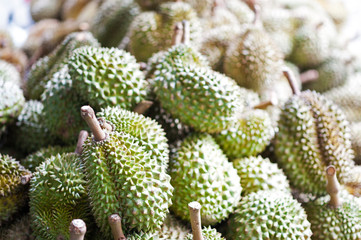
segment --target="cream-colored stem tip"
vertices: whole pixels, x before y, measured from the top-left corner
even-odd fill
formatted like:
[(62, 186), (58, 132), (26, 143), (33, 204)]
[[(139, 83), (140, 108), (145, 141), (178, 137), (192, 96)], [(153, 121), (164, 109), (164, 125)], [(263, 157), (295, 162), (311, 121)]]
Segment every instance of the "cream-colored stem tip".
[(86, 225), (84, 221), (80, 219), (73, 219), (71, 223), (69, 229), (70, 236), (70, 240), (83, 240), (87, 230), (86, 227)]
[(93, 109), (89, 106), (82, 106), (81, 109), (81, 114), (82, 118), (86, 121), (94, 136), (94, 139), (97, 141), (101, 141), (105, 139), (106, 138), (106, 134), (105, 133), (101, 128), (99, 123), (96, 117)]
[(201, 205), (197, 202), (192, 202), (188, 204), (190, 215), (192, 230), (193, 236), (193, 240), (203, 240), (201, 225), (201, 217), (200, 213)]

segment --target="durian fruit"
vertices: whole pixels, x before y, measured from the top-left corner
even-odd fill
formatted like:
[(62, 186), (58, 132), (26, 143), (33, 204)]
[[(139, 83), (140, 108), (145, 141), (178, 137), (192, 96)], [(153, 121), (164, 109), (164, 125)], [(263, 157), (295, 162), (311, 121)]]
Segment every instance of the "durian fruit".
[(122, 224), (127, 235), (132, 230), (139, 232), (149, 232), (160, 228), (168, 212), (168, 208), (171, 204), (171, 200), (173, 189), (170, 183), (170, 178), (164, 166), (160, 165), (156, 158), (152, 154), (137, 137), (125, 132), (114, 131), (111, 123), (102, 121), (103, 130), (96, 118), (93, 110), (88, 106), (82, 106), (81, 111), (82, 117), (86, 120), (93, 133), (93, 137), (88, 139), (83, 145), (84, 149), (82, 156), (86, 171), (88, 194), (91, 200), (92, 213), (98, 226), (107, 238), (111, 238), (111, 230), (108, 224), (108, 217), (112, 214), (117, 213), (122, 216)]
[[(6, 48), (1, 50), (0, 51), (0, 59), (5, 61), (13, 65), (17, 70), (20, 73), (21, 77), (25, 75), (25, 72), (28, 66), (28, 59), (26, 55), (21, 49), (13, 48)], [(23, 85), (23, 83), (20, 84)]]
[(34, 21), (37, 21), (48, 18), (56, 18), (59, 16), (61, 7), (64, 1), (65, 0), (32, 0), (30, 6), (30, 12), (32, 17)]
[(57, 146), (51, 146), (39, 149), (39, 150), (35, 152), (28, 155), (25, 159), (21, 160), (21, 164), (32, 172), (34, 172), (37, 166), (38, 167), (44, 161), (52, 156), (59, 155), (57, 154), (69, 153), (73, 151), (73, 146), (69, 146), (65, 147), (55, 145)]
[(15, 67), (15, 66), (5, 61), (1, 60), (0, 61), (0, 80), (9, 81), (14, 83), (20, 86), (21, 88), (22, 84), (21, 78), (20, 74)]
[(96, 47), (100, 45), (90, 32), (76, 32), (70, 34), (63, 40), (61, 44), (48, 55), (44, 57), (39, 59), (35, 64), (33, 64), (29, 72), (27, 84), (27, 94), (30, 99), (40, 99), (42, 93), (43, 93), (46, 83), (52, 78), (53, 74), (60, 70), (64, 64), (66, 64), (76, 48), (83, 46), (92, 46)]
[(355, 122), (357, 123), (352, 123), (350, 126), (350, 128), (352, 147), (354, 151), (355, 156), (354, 161), (358, 164), (360, 164), (361, 162), (361, 122)]
[(173, 199), (172, 197), (173, 205), (169, 208), (174, 214), (184, 220), (189, 220), (187, 204), (193, 200), (197, 200), (203, 207), (201, 217), (204, 225), (213, 225), (227, 218), (237, 205), (240, 199), (242, 188), (240, 183), (240, 179), (235, 168), (234, 168), (215, 141), (210, 135), (204, 133), (190, 135), (181, 142), (175, 152), (170, 161), (169, 171), (171, 178), (171, 183), (174, 188)]
[(169, 239), (176, 240), (184, 240), (186, 236), (190, 231), (183, 223), (170, 214), (168, 214), (168, 215), (165, 219), (163, 224), (160, 230), (156, 231), (157, 234), (160, 239), (164, 239), (165, 240)]
[(299, 203), (289, 194), (275, 190), (267, 190), (261, 191), (253, 192), (245, 196), (240, 202), (237, 209), (228, 221), (228, 232), (227, 238), (236, 240), (259, 239), (311, 239), (312, 232), (310, 227), (310, 223), (307, 219), (306, 213)]
[(54, 143), (56, 139), (54, 135), (50, 134), (49, 129), (44, 125), (43, 121), (44, 117), (43, 112), (43, 105), (41, 102), (34, 100), (30, 100), (25, 103), (23, 108), (17, 119), (15, 133), (14, 131), (16, 145), (19, 149), (27, 153), (33, 152), (43, 147), (45, 147)]
[(240, 24), (242, 25), (251, 24), (255, 17), (255, 13), (251, 9), (246, 2), (237, 0), (223, 0), (225, 5), (227, 9), (233, 13), (237, 18)]
[(86, 125), (79, 114), (78, 109), (88, 102), (79, 94), (78, 94), (73, 86), (73, 81), (68, 72), (68, 66), (64, 64), (61, 69), (53, 75), (53, 76), (47, 83), (41, 96), (42, 102), (44, 106), (43, 111), (43, 120), (44, 124), (52, 135), (56, 136), (61, 139), (64, 143), (69, 144), (69, 142), (74, 142), (79, 131), (86, 128)]
[(360, 198), (361, 196), (361, 166), (355, 166), (349, 173), (345, 179), (344, 182), (345, 180), (344, 186), (347, 191), (354, 196)]
[(26, 205), (27, 199), (27, 184), (29, 181), (31, 174), (27, 169), (20, 165), (20, 163), (13, 158), (7, 155), (0, 154), (0, 213), (0, 226), (5, 222), (10, 220), (13, 214), (14, 214), (20, 210)]
[(253, 192), (261, 190), (273, 190), (282, 191), (286, 193), (290, 193), (291, 191), (288, 180), (282, 170), (276, 164), (271, 162), (268, 158), (263, 158), (260, 156), (256, 157), (253, 156), (245, 158), (239, 158), (234, 160), (233, 164), (241, 180), (242, 192), (245, 196)]
[(276, 134), (274, 144), (276, 157), (279, 164), (287, 176), (292, 186), (306, 193), (310, 193), (317, 196), (326, 194), (324, 187), (326, 183), (324, 176), (324, 168), (331, 164), (336, 166), (339, 170), (339, 176), (341, 183), (353, 166), (353, 152), (351, 147), (350, 130), (344, 115), (337, 106), (320, 94), (309, 90), (300, 92), (293, 82), (295, 82), (289, 71), (285, 71), (285, 75), (289, 78), (294, 94), (283, 106), (278, 126), (279, 130)]
[(194, 61), (186, 61), (191, 55), (178, 55), (178, 49), (187, 48), (191, 48), (182, 44), (171, 48), (163, 56), (156, 67), (154, 80), (154, 87), (157, 100), (160, 102), (162, 107), (176, 118), (180, 119), (183, 123), (192, 127), (198, 131), (212, 133), (219, 132), (230, 127), (232, 123), (236, 118), (236, 114), (243, 109), (242, 102), (243, 92), (239, 86), (231, 79), (222, 74), (216, 72), (205, 66), (201, 67), (194, 64)]
[(104, 47), (117, 47), (125, 36), (130, 25), (135, 17), (140, 13), (140, 9), (138, 5), (132, 0), (107, 0), (101, 5), (97, 14), (91, 24), (91, 31), (94, 35)]
[(132, 23), (129, 30), (129, 36), (130, 40), (129, 45), (129, 51), (135, 56), (137, 60), (146, 62), (152, 55), (152, 54), (162, 50), (165, 50), (172, 46), (172, 38), (170, 37), (173, 31), (173, 28), (176, 23), (184, 20), (188, 21), (190, 30), (189, 35), (190, 41), (193, 47), (197, 48), (200, 46), (201, 36), (201, 27), (200, 22), (195, 11), (189, 4), (182, 2), (169, 2), (161, 5), (158, 13), (154, 12), (146, 12), (142, 13), (135, 18)]
[(140, 114), (129, 111), (116, 106), (117, 107), (109, 107), (103, 108), (100, 112), (96, 113), (102, 126), (104, 119), (109, 122), (113, 125), (113, 131), (129, 134), (133, 137), (138, 139), (139, 143), (145, 148), (147, 152), (151, 153), (151, 157), (161, 165), (168, 166), (169, 158), (169, 152), (168, 148), (167, 139), (165, 136), (165, 132), (157, 122)]
[(218, 133), (213, 135), (215, 140), (220, 146), (226, 155), (231, 159), (239, 158), (244, 157), (254, 156), (262, 152), (270, 142), (273, 138), (275, 133), (275, 129), (272, 124), (273, 124), (269, 115), (266, 111), (258, 109), (251, 109), (246, 111), (240, 116), (238, 118), (231, 127)]
[(4, 229), (0, 229), (0, 239), (5, 240), (30, 240), (31, 238), (30, 222), (30, 218), (28, 214), (27, 214), (20, 217), (16, 220), (8, 227)]
[(344, 22), (347, 22), (348, 12), (344, 1), (340, 0), (318, 0), (318, 1), (322, 6), (338, 27), (342, 27)]
[[(90, 219), (90, 207), (88, 201), (84, 171), (82, 163), (78, 153), (65, 153), (61, 155), (58, 154), (49, 158), (38, 166), (33, 174), (30, 184), (31, 186), (29, 195), (31, 199), (29, 203), (30, 207), (31, 225), (34, 236), (40, 239), (69, 239), (69, 228), (70, 222), (74, 219)], [(79, 141), (84, 141), (88, 134), (80, 133)]]
[(210, 227), (203, 227), (203, 229), (202, 230), (201, 219), (201, 204), (195, 201), (196, 202), (191, 202), (188, 204), (190, 219), (192, 227), (192, 234), (189, 233), (184, 239), (185, 240), (225, 240), (217, 230)]
[(140, 67), (133, 56), (126, 51), (114, 48), (109, 48), (83, 47), (74, 51), (74, 52), (68, 63), (69, 73), (75, 88), (80, 95), (85, 97), (88, 102), (98, 108), (108, 106), (118, 106), (125, 109), (130, 109), (140, 102), (145, 99), (147, 92), (147, 83), (144, 78), (144, 74), (141, 72)]
[(73, 19), (80, 20), (79, 18), (82, 13), (82, 12), (87, 6), (90, 2), (93, 2), (90, 0), (64, 0), (61, 11), (61, 19), (67, 21), (65, 20)]
[(325, 97), (331, 100), (343, 111), (345, 115), (347, 120), (351, 122), (357, 122), (361, 121), (361, 114), (360, 110), (361, 106), (361, 99), (359, 94), (359, 90), (361, 87), (361, 77), (357, 75), (352, 77), (346, 84), (337, 88), (332, 89), (324, 93)]
[(330, 166), (326, 168), (327, 184), (326, 188), (329, 196), (322, 197), (312, 202), (307, 203), (304, 207), (306, 211), (308, 220), (310, 221), (313, 234), (311, 239), (361, 239), (361, 216), (360, 209), (361, 207), (359, 199), (346, 193), (341, 193), (341, 188), (336, 176), (336, 170), (334, 166)]
[(17, 84), (9, 81), (5, 81), (0, 79), (0, 97), (1, 95), (0, 102), (0, 137), (5, 130), (7, 125), (15, 121), (15, 120), (20, 113), (25, 103), (25, 99), (23, 93), (23, 92)]

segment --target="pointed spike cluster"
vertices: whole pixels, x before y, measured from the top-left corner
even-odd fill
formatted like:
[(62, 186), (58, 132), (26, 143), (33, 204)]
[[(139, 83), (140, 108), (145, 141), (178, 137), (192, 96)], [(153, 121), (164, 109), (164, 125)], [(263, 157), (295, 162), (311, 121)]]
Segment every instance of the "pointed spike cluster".
[(327, 182), (326, 190), (330, 196), (330, 200), (329, 205), (330, 206), (333, 208), (337, 208), (341, 206), (343, 204), (339, 195), (340, 189), (340, 185), (336, 176), (336, 170), (334, 166), (332, 165), (331, 165), (326, 168)]
[(106, 133), (102, 130), (98, 121), (96, 117), (93, 109), (89, 106), (82, 106), (81, 109), (81, 114), (82, 118), (86, 121), (94, 136), (95, 141), (101, 141), (105, 139), (106, 137)]
[(188, 206), (190, 214), (191, 223), (193, 236), (193, 240), (202, 240), (204, 239), (202, 234), (201, 223), (201, 217), (200, 213), (201, 205), (197, 202), (192, 202), (188, 204)]
[(183, 34), (183, 24), (181, 22), (177, 22), (175, 25), (173, 33), (172, 44), (173, 46), (176, 45), (180, 44), (182, 42)]
[(74, 219), (70, 224), (69, 228), (70, 236), (70, 240), (83, 240), (87, 230), (86, 227), (86, 225), (84, 221), (80, 219)]
[(77, 153), (78, 155), (82, 155), (81, 154), (83, 150), (83, 145), (85, 141), (88, 137), (88, 135), (89, 135), (87, 131), (83, 130), (81, 131), (80, 132), (78, 136), (77, 147), (76, 145), (75, 153)]
[(300, 90), (297, 85), (295, 77), (291, 70), (287, 67), (284, 67), (283, 72), (283, 74), (287, 79), (289, 83), (291, 88), (294, 95), (298, 95), (300, 94)]
[(153, 104), (153, 102), (152, 101), (144, 100), (140, 102), (133, 110), (135, 112), (139, 114), (142, 114), (146, 112)]
[(111, 228), (114, 239), (115, 240), (126, 240), (126, 238), (123, 232), (121, 222), (121, 217), (118, 215), (120, 214), (113, 214), (109, 216), (108, 221)]

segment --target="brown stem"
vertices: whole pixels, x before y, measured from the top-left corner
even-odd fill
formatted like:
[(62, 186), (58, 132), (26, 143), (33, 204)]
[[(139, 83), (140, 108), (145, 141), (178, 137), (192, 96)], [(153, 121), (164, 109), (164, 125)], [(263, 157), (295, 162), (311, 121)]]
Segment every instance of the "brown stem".
[(270, 99), (271, 100), (261, 102), (254, 106), (253, 105), (253, 109), (263, 109), (263, 110), (267, 108), (269, 106), (277, 106), (278, 102), (277, 96), (276, 96), (273, 91), (271, 96)]
[(84, 221), (80, 219), (74, 219), (70, 224), (69, 230), (70, 234), (70, 240), (83, 240), (87, 230), (86, 227), (86, 225)]
[(133, 110), (135, 112), (139, 114), (142, 114), (146, 112), (153, 104), (153, 102), (152, 101), (144, 100), (140, 102)]
[(334, 166), (331, 165), (326, 168), (327, 182), (326, 190), (330, 196), (330, 200), (329, 205), (330, 206), (333, 208), (337, 208), (341, 206), (343, 204), (339, 195), (340, 189), (340, 185), (337, 179), (336, 174), (336, 170)]
[(193, 236), (193, 240), (203, 240), (201, 225), (201, 218), (200, 213), (201, 205), (197, 202), (192, 202), (188, 204), (188, 206), (190, 214), (191, 223)]
[(78, 136), (77, 147), (76, 145), (75, 153), (79, 155), (81, 155), (81, 154), (83, 150), (83, 145), (85, 141), (88, 137), (89, 135), (87, 131), (83, 130), (81, 130)]
[(300, 91), (297, 85), (297, 82), (294, 75), (291, 70), (287, 67), (284, 67), (283, 72), (283, 74), (287, 79), (289, 83), (291, 88), (294, 95), (299, 95), (300, 93)]
[(173, 46), (176, 45), (180, 44), (182, 42), (183, 30), (183, 26), (181, 22), (177, 22), (174, 27), (173, 33), (172, 44)]
[(120, 214), (113, 214), (108, 217), (108, 221), (111, 228), (114, 239), (115, 240), (126, 240), (126, 238), (123, 232), (121, 223), (121, 219), (119, 215)]
[(20, 180), (22, 185), (25, 185), (29, 183), (31, 179), (32, 175), (31, 173), (23, 176), (21, 176), (21, 180)]
[(316, 25), (315, 29), (316, 27), (316, 30), (320, 30), (320, 29), (324, 24), (324, 22), (320, 22)]
[(106, 137), (106, 133), (102, 130), (98, 121), (96, 117), (93, 109), (89, 106), (82, 106), (81, 109), (81, 114), (82, 118), (86, 121), (94, 136), (94, 140), (97, 141), (101, 141), (105, 139)]
[(305, 83), (317, 81), (319, 77), (319, 72), (317, 70), (313, 69), (300, 73), (302, 74), (300, 74), (300, 79), (303, 84)]
[(182, 43), (188, 45), (190, 42), (190, 25), (189, 21), (185, 20), (182, 21), (183, 26), (183, 30)]

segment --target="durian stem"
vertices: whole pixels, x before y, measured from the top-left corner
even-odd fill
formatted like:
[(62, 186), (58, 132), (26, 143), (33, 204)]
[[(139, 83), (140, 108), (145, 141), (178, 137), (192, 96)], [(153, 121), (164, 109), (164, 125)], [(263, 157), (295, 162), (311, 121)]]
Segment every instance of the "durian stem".
[(300, 91), (297, 85), (295, 77), (292, 72), (288, 67), (285, 67), (283, 70), (283, 74), (287, 79), (294, 95), (299, 95), (300, 93)]
[(327, 182), (326, 190), (330, 196), (330, 199), (329, 206), (333, 208), (337, 208), (341, 206), (342, 204), (341, 197), (340, 199), (339, 193), (340, 189), (340, 185), (336, 176), (336, 170), (334, 166), (331, 165), (326, 168)]
[(83, 240), (87, 230), (86, 227), (86, 225), (84, 221), (80, 219), (73, 219), (71, 223), (69, 228), (70, 236), (70, 240)]
[(82, 106), (81, 109), (81, 114), (82, 118), (86, 121), (94, 136), (95, 141), (101, 141), (105, 139), (106, 137), (106, 133), (102, 130), (98, 121), (96, 117), (93, 109), (89, 106)]
[(185, 20), (182, 21), (183, 28), (182, 43), (188, 45), (190, 42), (190, 25), (189, 21)]
[(138, 104), (133, 110), (135, 112), (139, 114), (142, 114), (146, 112), (153, 104), (153, 102), (152, 101), (144, 100)]
[(188, 204), (190, 215), (192, 230), (193, 236), (193, 240), (203, 240), (201, 225), (201, 218), (200, 213), (201, 205), (197, 202), (192, 202)]
[(123, 232), (121, 223), (121, 219), (119, 215), (120, 214), (113, 214), (109, 216), (108, 221), (111, 228), (114, 239), (115, 240), (126, 240), (126, 238)]
[(317, 81), (319, 77), (319, 72), (317, 70), (313, 69), (300, 73), (302, 74), (300, 74), (300, 79), (303, 84), (305, 83)]
[(83, 130), (81, 130), (78, 136), (77, 147), (76, 145), (75, 153), (79, 155), (81, 155), (81, 154), (83, 150), (83, 145), (85, 141), (88, 137), (89, 135), (87, 131)]
[(277, 106), (278, 102), (277, 96), (274, 94), (272, 94), (270, 100), (261, 102), (254, 106), (253, 105), (253, 109), (263, 109), (263, 110), (267, 108), (269, 106)]
[(316, 25), (315, 29), (316, 31), (319, 30), (320, 30), (320, 29), (324, 24), (324, 22), (320, 22)]
[(173, 32), (172, 44), (173, 46), (176, 45), (180, 44), (182, 42), (183, 32), (183, 26), (181, 22), (177, 22), (175, 25)]
[(32, 175), (31, 173), (23, 176), (21, 176), (21, 184), (24, 185), (28, 184), (30, 182)]

